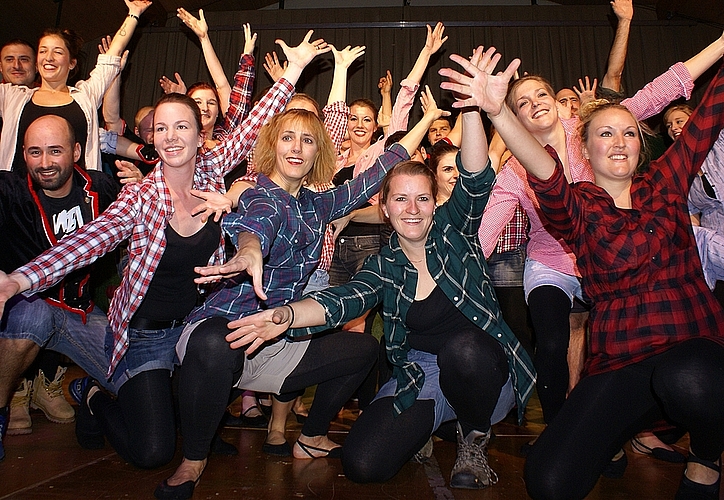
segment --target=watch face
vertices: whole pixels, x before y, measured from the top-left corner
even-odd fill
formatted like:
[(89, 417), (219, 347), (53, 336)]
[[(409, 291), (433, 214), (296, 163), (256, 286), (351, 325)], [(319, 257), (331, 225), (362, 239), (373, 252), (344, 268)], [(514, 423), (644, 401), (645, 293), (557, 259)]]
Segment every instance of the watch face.
[(148, 162), (154, 162), (158, 160), (158, 154), (153, 145), (147, 144), (141, 149), (140, 153), (144, 160)]

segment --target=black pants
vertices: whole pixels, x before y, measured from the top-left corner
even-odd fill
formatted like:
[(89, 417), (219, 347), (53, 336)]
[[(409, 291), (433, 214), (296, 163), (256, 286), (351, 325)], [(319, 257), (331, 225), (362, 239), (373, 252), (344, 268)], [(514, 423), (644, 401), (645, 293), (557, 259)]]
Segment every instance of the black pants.
[[(435, 400), (419, 400), (397, 417), (393, 412), (393, 397), (384, 397), (375, 401), (362, 413), (353, 426), (345, 442), (342, 462), (345, 474), (349, 480), (362, 483), (386, 481), (393, 477), (427, 441), (433, 432), (435, 416)], [(474, 430), (487, 431), (491, 425), (490, 419), (499, 398), (501, 389), (508, 379), (508, 363), (504, 350), (497, 341), (480, 330), (452, 333), (438, 355), (437, 360), (440, 371), (439, 380), (443, 394), (455, 411), (464, 433)]]
[(101, 392), (96, 393), (90, 401), (90, 409), (96, 417), (106, 437), (115, 450), (123, 459), (140, 468), (154, 468), (162, 466), (170, 462), (174, 455), (176, 446), (176, 431), (170, 374), (168, 370), (159, 369), (143, 372), (129, 379), (119, 390), (117, 399), (113, 399)]
[(529, 293), (528, 302), (532, 322), (536, 338), (536, 350), (534, 361), (537, 374), (536, 386), (545, 423), (550, 425), (566, 399), (569, 381), (569, 374), (567, 357), (570, 335), (570, 320), (571, 302), (567, 294), (559, 288), (554, 286), (540, 286), (535, 288)]
[[(185, 459), (202, 460), (208, 455), (211, 441), (227, 406), (231, 389), (241, 376), (245, 360), (243, 349), (231, 349), (225, 337), (229, 332), (226, 318), (214, 317), (205, 321), (196, 328), (190, 336), (180, 375), (179, 388), (181, 430), (184, 437), (183, 449)], [(306, 436), (325, 435), (331, 421), (369, 372), (377, 356), (377, 341), (371, 336), (345, 332), (338, 332), (313, 338), (299, 363), (282, 384), (280, 394), (293, 394), (317, 383), (315, 397), (302, 431)]]
[(712, 341), (704, 339), (691, 339), (677, 345), (664, 353), (618, 370), (586, 377), (574, 388), (555, 419), (543, 432), (528, 455), (524, 475), (529, 494), (535, 499), (582, 499), (591, 491), (605, 466), (628, 439), (657, 420), (663, 417), (687, 430), (690, 435), (691, 450), (697, 456), (706, 460), (717, 461), (724, 448), (724, 347)]

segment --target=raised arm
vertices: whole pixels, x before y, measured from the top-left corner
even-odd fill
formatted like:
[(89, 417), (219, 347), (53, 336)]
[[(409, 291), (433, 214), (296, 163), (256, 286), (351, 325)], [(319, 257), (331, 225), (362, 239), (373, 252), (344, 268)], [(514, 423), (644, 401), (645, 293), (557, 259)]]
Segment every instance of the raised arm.
[[(103, 97), (102, 112), (106, 130), (113, 131), (121, 135), (124, 131), (124, 124), (120, 114), (121, 75), (128, 58), (129, 53), (126, 49), (121, 58), (121, 64), (119, 73), (106, 91)], [(107, 53), (112, 40), (110, 36), (101, 37), (101, 44), (98, 45), (99, 52), (103, 54)]]
[(406, 79), (418, 85), (427, 69), (431, 56), (437, 52), (448, 38), (444, 34), (444, 25), (438, 22), (433, 29), (427, 24), (427, 34), (425, 46), (422, 49), (412, 69)]
[(724, 55), (724, 33), (708, 46), (691, 58), (683, 63), (685, 65), (691, 75), (692, 80), (696, 80), (700, 76)]
[[(514, 59), (504, 71), (496, 75), (490, 74), (459, 55), (452, 54), (449, 58), (464, 68), (467, 74), (462, 74), (449, 68), (440, 69), (440, 75), (447, 77), (451, 81), (442, 83), (440, 87), (469, 97), (455, 102), (452, 106), (460, 108), (475, 106), (485, 111), (503, 140), (511, 151), (531, 174), (542, 179), (548, 179), (555, 169), (555, 162), (537, 141), (522, 125), (505, 103), (508, 85), (520, 63), (519, 59)], [(498, 62), (500, 55), (489, 56), (490, 60)], [(488, 52), (495, 50), (491, 47)], [(475, 51), (482, 50), (482, 46)]]
[(424, 113), (422, 118), (399, 142), (407, 151), (411, 157), (427, 133), (427, 131), (434, 121), (442, 116), (449, 116), (449, 112), (438, 108), (436, 103), (428, 86), (426, 86), (424, 91), (421, 95), (421, 101)]
[(220, 107), (223, 114), (227, 112), (229, 105), (229, 99), (231, 91), (231, 87), (216, 53), (208, 36), (208, 26), (202, 9), (199, 10), (199, 19), (196, 18), (183, 8), (177, 8), (177, 15), (182, 21), (187, 26), (197, 35), (200, 41), (206, 64), (220, 98)]
[(333, 79), (328, 99), (327, 104), (331, 104), (340, 101), (346, 101), (347, 87), (347, 79), (348, 69), (353, 62), (364, 54), (365, 50), (365, 46), (356, 46), (354, 47), (348, 46), (341, 50), (337, 50), (333, 45), (330, 45), (334, 58), (335, 65)]
[(607, 70), (601, 82), (601, 86), (619, 92), (621, 91), (621, 79), (624, 68), (627, 51), (631, 22), (633, 17), (633, 9), (632, 0), (612, 0), (610, 3), (618, 21), (616, 31), (608, 60)]
[(129, 10), (128, 14), (123, 23), (115, 35), (106, 53), (111, 56), (121, 56), (128, 44), (140, 20), (140, 17), (146, 9), (150, 6), (152, 2), (147, 0), (124, 0)]
[(383, 130), (384, 135), (387, 136), (391, 118), (392, 110), (392, 104), (391, 93), (393, 82), (391, 73), (388, 69), (385, 76), (381, 77), (378, 83), (378, 89), (380, 90), (381, 98), (381, 105), (378, 114), (378, 124)]

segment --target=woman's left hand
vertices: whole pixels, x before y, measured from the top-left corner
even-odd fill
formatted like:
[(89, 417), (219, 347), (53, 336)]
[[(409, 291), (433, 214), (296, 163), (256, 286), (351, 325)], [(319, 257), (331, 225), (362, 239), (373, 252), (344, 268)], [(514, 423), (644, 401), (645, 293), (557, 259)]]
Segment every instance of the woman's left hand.
[(249, 355), (256, 351), (264, 342), (274, 339), (278, 337), (288, 330), (291, 317), (291, 313), (288, 307), (279, 307), (267, 310), (232, 321), (227, 324), (228, 328), (235, 330), (226, 336), (226, 340), (230, 343), (231, 348), (236, 349), (249, 345), (244, 352)]
[(199, 9), (199, 18), (197, 18), (183, 8), (177, 8), (177, 17), (196, 34), (199, 39), (202, 40), (208, 36), (208, 25), (204, 16), (203, 9)]
[(430, 90), (429, 86), (426, 85), (424, 90), (421, 94), (421, 104), (423, 112), (425, 116), (431, 116), (433, 121), (443, 116), (450, 116), (451, 112), (438, 108), (437, 104)]
[(300, 44), (295, 47), (289, 47), (282, 39), (277, 39), (276, 42), (282, 49), (289, 63), (294, 65), (303, 70), (316, 56), (330, 51), (331, 47), (322, 39), (318, 39), (314, 41), (310, 41), (313, 34), (313, 30), (309, 30)]
[(585, 75), (585, 85), (583, 80), (579, 78), (580, 91), (578, 87), (574, 86), (573, 87), (574, 92), (578, 95), (579, 99), (579, 106), (581, 106), (596, 99), (596, 92), (598, 83), (597, 78), (593, 78), (593, 83), (591, 84), (589, 77)]
[(140, 17), (143, 12), (145, 12), (152, 3), (151, 1), (147, 0), (124, 0), (126, 5), (129, 10), (129, 14)]
[(189, 192), (194, 196), (205, 201), (193, 209), (192, 216), (201, 215), (201, 220), (205, 223), (210, 216), (214, 214), (214, 221), (218, 222), (225, 213), (230, 213), (232, 208), (232, 201), (220, 193), (212, 191), (202, 191), (193, 189)]

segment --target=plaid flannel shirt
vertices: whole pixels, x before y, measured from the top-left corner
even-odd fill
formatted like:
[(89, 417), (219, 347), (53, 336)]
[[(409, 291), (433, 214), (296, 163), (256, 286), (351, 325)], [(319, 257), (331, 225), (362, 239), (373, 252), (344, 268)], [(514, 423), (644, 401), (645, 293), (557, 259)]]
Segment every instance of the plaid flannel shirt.
[[(144, 297), (165, 249), (165, 229), (174, 212), (171, 196), (163, 179), (163, 164), (161, 163), (143, 181), (127, 185), (113, 204), (99, 217), (28, 264), (18, 269), (31, 283), (30, 292), (38, 292), (51, 286), (72, 270), (89, 264), (102, 255), (116, 248), (122, 241), (129, 239), (129, 262), (119, 287), (111, 302), (108, 316), (114, 339), (107, 376), (111, 376), (128, 349), (128, 326)], [(203, 148), (198, 156), (194, 176), (194, 188), (199, 190), (225, 192), (223, 177), (252, 149), (262, 125), (285, 106), (294, 89), (290, 83), (282, 79), (274, 85), (251, 112), (242, 125), (211, 149)], [(223, 258), (223, 237), (219, 246), (209, 264), (220, 263)]]
[(633, 176), (630, 192), (632, 209), (619, 209), (606, 191), (589, 181), (570, 186), (565, 180), (560, 162), (551, 147), (548, 152), (557, 160), (556, 170), (550, 179), (543, 181), (530, 176), (529, 181), (536, 193), (549, 227), (574, 249), (583, 277), (583, 285), (592, 302), (590, 317), (590, 355), (586, 362), (585, 373), (592, 374), (618, 369), (663, 352), (679, 342), (696, 337), (706, 337), (724, 345), (724, 312), (705, 282), (687, 206), (688, 188), (724, 125), (724, 65), (691, 117), (678, 139), (660, 159), (651, 162), (648, 172)]
[(214, 128), (213, 139), (220, 140), (232, 133), (235, 128), (247, 117), (251, 108), (252, 94), (255, 77), (255, 73), (254, 56), (242, 53), (239, 62), (238, 69), (234, 77), (234, 84), (231, 90), (229, 100), (229, 107), (220, 125)]
[[(427, 265), (432, 277), (448, 298), (467, 318), (501, 343), (508, 358), (509, 369), (516, 396), (519, 420), (532, 393), (535, 380), (535, 372), (531, 359), (502, 318), (478, 239), (477, 234), (482, 215), (495, 175), (489, 166), (479, 173), (470, 174), (463, 167), (458, 158), (459, 179), (448, 202), (437, 208), (426, 244)], [(424, 383), (424, 374), (417, 364), (406, 359), (410, 348), (407, 338), (408, 329), (404, 322), (415, 296), (418, 272), (402, 251), (397, 234), (393, 233), (389, 245), (377, 255), (369, 256), (363, 267), (347, 284), (307, 295), (324, 306), (327, 322), (321, 327), (293, 329), (288, 332), (292, 336), (302, 336), (341, 325), (382, 302), (385, 339), (388, 358), (393, 366), (393, 374), (397, 382), (394, 404), (395, 413), (399, 414), (412, 405)]]
[[(513, 215), (517, 204), (521, 205), (530, 220), (529, 241), (527, 248), (528, 257), (562, 273), (575, 276), (580, 276), (573, 253), (563, 240), (554, 238), (546, 229), (541, 221), (540, 210), (535, 194), (528, 184), (526, 171), (515, 157), (511, 157), (498, 175), (483, 217), (480, 234), (481, 243), (485, 255), (489, 256), (497, 244), (499, 235)], [(666, 72), (655, 79), (629, 99), (621, 102), (641, 121), (661, 111), (667, 104), (681, 96), (689, 97), (693, 88), (691, 76), (683, 63), (676, 63)], [(566, 134), (566, 150), (570, 175), (573, 182), (593, 181), (593, 175), (588, 161), (583, 158), (581, 150), (581, 141), (578, 131), (579, 118), (575, 117), (568, 120), (561, 120)]]
[(345, 215), (365, 203), (371, 194), (376, 192), (387, 171), (398, 162), (410, 158), (405, 149), (396, 143), (381, 156), (374, 167), (352, 181), (334, 189), (318, 193), (302, 187), (297, 198), (293, 197), (261, 173), (258, 178), (256, 187), (245, 191), (239, 199), (239, 213), (228, 214), (222, 221), (222, 226), (236, 245), (239, 232), (247, 232), (255, 235), (259, 238), (265, 261), (262, 283), (268, 299), (262, 303), (254, 292), (250, 278), (245, 273), (225, 281), (207, 299), (203, 304), (192, 312), (187, 319), (190, 323), (211, 316), (223, 316), (231, 320), (271, 307), (275, 307), (300, 298), (303, 289), (317, 265), (321, 251), (323, 233), (329, 222)]

